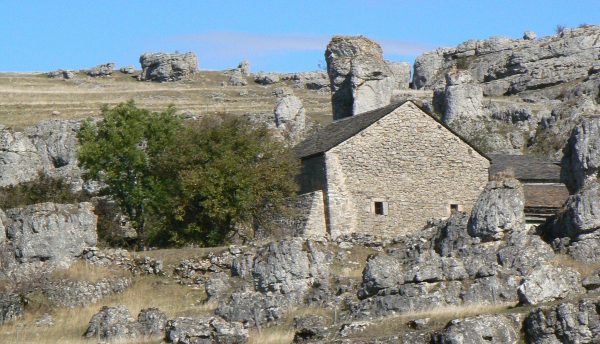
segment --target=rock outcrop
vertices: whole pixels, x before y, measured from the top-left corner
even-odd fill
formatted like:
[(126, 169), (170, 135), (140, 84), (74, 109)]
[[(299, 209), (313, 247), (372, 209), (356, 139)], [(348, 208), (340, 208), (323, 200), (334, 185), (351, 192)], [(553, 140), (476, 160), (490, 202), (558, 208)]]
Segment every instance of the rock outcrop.
[(471, 236), (480, 238), (484, 241), (501, 240), (507, 233), (524, 231), (525, 227), (524, 202), (524, 196), (522, 187), (516, 179), (507, 179), (499, 181), (491, 181), (486, 187), (473, 207), (468, 227), (468, 232)]
[(389, 104), (396, 81), (393, 73), (389, 66), (383, 58), (381, 47), (375, 42), (363, 36), (334, 36), (328, 45), (325, 54), (327, 69), (331, 85), (332, 99), (333, 119), (336, 120), (379, 108)]
[(483, 96), (482, 90), (480, 86), (472, 81), (470, 74), (466, 71), (460, 71), (453, 73), (446, 74), (445, 101), (445, 111), (443, 119), (445, 123), (451, 124), (456, 121), (466, 124), (471, 121), (481, 121), (483, 108), (482, 102)]
[(470, 317), (460, 320), (461, 319), (452, 320), (441, 333), (433, 336), (431, 344), (456, 344), (461, 343), (468, 344), (498, 344), (517, 343), (519, 338), (519, 320), (513, 317), (502, 315), (482, 315), (480, 316)]
[(51, 71), (47, 73), (47, 77), (54, 79), (71, 79), (75, 77), (75, 73), (73, 71), (60, 69), (59, 70)]
[(196, 72), (198, 68), (198, 61), (196, 55), (191, 52), (186, 53), (145, 53), (141, 55), (139, 61), (142, 67), (142, 71), (139, 78), (144, 81), (153, 81), (166, 82), (184, 79)]
[(21, 183), (32, 181), (38, 178), (41, 173), (49, 177), (62, 179), (72, 186), (73, 191), (80, 191), (83, 187), (84, 183), (81, 177), (81, 171), (77, 164), (76, 153), (77, 140), (76, 135), (80, 125), (80, 121), (72, 120), (48, 120), (27, 128), (20, 132), (16, 132), (4, 127), (0, 127), (0, 187), (9, 186), (14, 186)]
[(166, 327), (166, 340), (171, 343), (181, 344), (196, 343), (216, 343), (239, 344), (246, 343), (248, 339), (248, 330), (240, 323), (223, 321), (223, 319), (217, 317), (198, 319), (186, 317), (181, 317), (168, 321)]
[(444, 74), (452, 69), (468, 70), (476, 82), (482, 84), (484, 95), (497, 96), (537, 90), (588, 76), (590, 66), (588, 62), (596, 60), (600, 50), (600, 43), (597, 38), (600, 33), (600, 26), (586, 26), (572, 29), (565, 29), (557, 35), (532, 40), (530, 35), (523, 39), (514, 39), (503, 37), (494, 37), (484, 40), (468, 40), (454, 48), (441, 48), (417, 57), (415, 62), (413, 82), (416, 89), (432, 89), (444, 87)]
[(7, 322), (14, 320), (23, 314), (23, 304), (21, 299), (18, 294), (8, 293), (2, 293), (0, 296), (0, 326)]
[(164, 330), (167, 323), (167, 316), (157, 308), (150, 308), (141, 310), (136, 321), (131, 315), (128, 309), (123, 305), (119, 305), (114, 307), (105, 306), (90, 319), (87, 329), (83, 336), (87, 338), (100, 338), (112, 341), (117, 340), (124, 340), (132, 338), (164, 336)]
[(108, 63), (102, 64), (101, 64), (94, 67), (90, 69), (86, 72), (88, 76), (95, 77), (103, 77), (110, 76), (113, 72), (115, 68), (115, 64), (111, 62)]
[(279, 129), (285, 139), (293, 144), (299, 142), (303, 137), (306, 120), (305, 110), (301, 101), (290, 89), (278, 88), (274, 92), (276, 97), (274, 111), (276, 128)]
[(97, 241), (96, 226), (97, 218), (93, 211), (92, 203), (81, 203), (76, 205), (66, 204), (42, 203), (21, 208), (9, 209), (2, 216), (2, 224), (6, 233), (7, 240), (11, 241), (14, 248), (15, 255), (20, 262), (44, 261), (48, 260), (57, 261), (80, 256), (86, 247), (95, 246)]

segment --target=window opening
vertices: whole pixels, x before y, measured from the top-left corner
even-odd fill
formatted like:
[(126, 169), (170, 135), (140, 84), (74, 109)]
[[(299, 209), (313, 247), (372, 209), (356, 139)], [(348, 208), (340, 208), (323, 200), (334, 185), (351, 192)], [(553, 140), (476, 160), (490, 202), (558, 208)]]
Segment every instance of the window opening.
[(384, 202), (383, 202), (378, 201), (374, 202), (374, 211), (376, 215), (385, 215)]
[(457, 204), (450, 204), (450, 211), (451, 213), (459, 211), (459, 205)]

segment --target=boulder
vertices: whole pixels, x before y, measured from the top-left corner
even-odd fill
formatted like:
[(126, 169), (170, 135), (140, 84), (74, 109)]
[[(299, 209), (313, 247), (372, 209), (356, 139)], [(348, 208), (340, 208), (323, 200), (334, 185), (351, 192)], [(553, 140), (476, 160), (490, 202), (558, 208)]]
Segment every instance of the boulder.
[(18, 294), (8, 293), (2, 293), (0, 296), (0, 326), (19, 317), (23, 314), (23, 304), (21, 299)]
[(108, 63), (102, 64), (101, 64), (94, 67), (90, 69), (86, 72), (88, 76), (95, 77), (103, 77), (110, 76), (113, 72), (115, 68), (115, 64), (111, 62)]
[(386, 62), (394, 77), (395, 82), (394, 89), (401, 90), (409, 88), (411, 73), (411, 67), (408, 62), (386, 61)]
[(117, 305), (119, 306), (113, 307), (105, 306), (90, 319), (87, 330), (84, 334), (84, 337), (89, 338), (100, 338), (113, 340), (140, 336), (140, 332), (137, 325), (128, 310), (124, 305)]
[(254, 326), (260, 326), (266, 323), (274, 322), (283, 317), (292, 300), (287, 299), (283, 296), (276, 294), (265, 294), (258, 292), (235, 292), (227, 300), (220, 302), (218, 308), (214, 313), (231, 322), (242, 322)]
[(135, 67), (132, 65), (127, 65), (120, 68), (120, 72), (124, 74), (134, 74), (135, 72)]
[(280, 82), (280, 75), (276, 73), (259, 73), (254, 76), (254, 82), (263, 85), (268, 85)]
[(537, 305), (538, 304), (564, 298), (585, 292), (581, 285), (580, 274), (576, 271), (568, 267), (552, 266), (545, 263), (534, 268), (530, 274), (524, 277), (523, 283), (519, 286), (518, 291), (519, 300), (521, 304)]
[(506, 233), (524, 231), (525, 227), (524, 202), (524, 196), (522, 187), (516, 179), (505, 179), (507, 180), (490, 181), (481, 194), (473, 207), (468, 225), (468, 232), (471, 236), (480, 238), (484, 241), (502, 240)]
[(248, 330), (244, 328), (241, 323), (229, 323), (217, 317), (199, 319), (187, 317), (179, 317), (168, 321), (165, 329), (166, 335), (166, 340), (171, 343), (182, 344), (204, 344), (213, 343), (236, 344), (246, 343), (248, 339)]
[(523, 327), (527, 343), (535, 344), (558, 343), (595, 343), (600, 336), (600, 302), (596, 300), (583, 299), (577, 303), (562, 303), (548, 307), (537, 308), (531, 311), (525, 319)]
[(238, 65), (236, 69), (239, 70), (242, 75), (242, 76), (246, 77), (250, 76), (250, 65), (249, 61), (245, 60), (242, 60)]
[(247, 85), (247, 81), (246, 76), (241, 69), (236, 69), (232, 70), (228, 77), (228, 84), (232, 86), (245, 86)]
[[(469, 72), (463, 70), (446, 74), (445, 101), (445, 111), (443, 119), (444, 122), (450, 124), (458, 120), (461, 125), (467, 125), (469, 121), (480, 120), (482, 116), (483, 107), (482, 103), (483, 97), (483, 92), (481, 86), (473, 82)], [(468, 130), (468, 128), (460, 128), (464, 130)]]
[(331, 85), (333, 118), (335, 120), (373, 110), (389, 104), (396, 81), (393, 73), (382, 56), (382, 49), (377, 43), (363, 36), (334, 36), (329, 43), (325, 52), (325, 57), (327, 64), (327, 69)]
[(499, 315), (481, 315), (473, 317), (468, 317), (464, 319), (458, 319), (450, 321), (444, 329), (439, 333), (432, 336), (431, 344), (514, 344), (519, 343), (519, 321), (511, 316)]
[(20, 262), (43, 261), (48, 260), (59, 261), (79, 256), (86, 247), (95, 246), (97, 241), (96, 225), (97, 217), (94, 213), (92, 204), (86, 202), (77, 204), (66, 204), (44, 203), (31, 205), (23, 208), (6, 209), (4, 222), (7, 238), (13, 242), (16, 256)]
[(535, 40), (537, 38), (537, 34), (535, 32), (531, 31), (525, 31), (523, 35), (523, 39), (526, 40)]
[(140, 62), (142, 69), (140, 76), (140, 80), (145, 81), (157, 81), (162, 82), (175, 81), (187, 78), (197, 71), (198, 67), (198, 61), (196, 56), (193, 52), (183, 53), (164, 53), (145, 53), (140, 56)]
[(71, 79), (75, 77), (75, 75), (73, 71), (58, 69), (60, 70), (51, 71), (47, 73), (48, 78), (59, 79)]
[(140, 311), (138, 315), (137, 322), (140, 326), (139, 327), (141, 333), (145, 336), (164, 336), (164, 330), (168, 319), (165, 313), (161, 312), (158, 308), (148, 308)]
[(290, 91), (284, 91), (279, 88), (274, 92), (276, 96), (274, 112), (276, 128), (278, 128), (282, 134), (284, 138), (288, 139), (293, 143), (299, 142), (303, 136), (305, 128), (306, 117), (304, 108), (301, 100)]
[(593, 181), (597, 179), (600, 168), (600, 116), (595, 116), (590, 118), (586, 118), (572, 130), (570, 137), (563, 151), (562, 167), (561, 172), (561, 179), (567, 186), (572, 193), (576, 192), (584, 186), (586, 182)]
[(294, 336), (293, 343), (298, 343), (311, 342), (317, 340), (324, 340), (326, 335), (327, 325), (326, 319), (322, 316), (315, 314), (310, 314), (308, 315), (299, 317), (295, 317), (293, 321), (293, 325), (296, 330)]

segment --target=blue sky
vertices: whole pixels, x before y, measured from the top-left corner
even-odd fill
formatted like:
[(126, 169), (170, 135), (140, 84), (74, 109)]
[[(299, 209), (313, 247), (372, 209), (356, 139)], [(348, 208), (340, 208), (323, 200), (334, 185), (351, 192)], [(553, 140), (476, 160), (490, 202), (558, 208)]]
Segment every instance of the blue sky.
[(125, 0), (103, 1), (0, 0), (0, 71), (42, 71), (60, 68), (77, 69), (111, 61), (120, 66), (133, 63), (137, 68), (140, 53), (151, 51), (195, 51), (201, 69), (221, 69), (233, 67), (242, 59), (250, 60), (252, 71), (289, 71), (314, 70), (324, 63), (323, 53), (328, 40), (335, 34), (361, 34), (374, 39), (383, 46), (386, 58), (411, 62), (422, 52), (441, 46), (452, 46), (471, 38), (484, 38), (496, 35), (520, 37), (525, 30), (533, 30), (540, 36), (553, 34), (557, 25), (571, 27), (583, 24), (600, 24), (600, 0), (562, 0), (530, 1), (476, 0), (471, 1), (395, 0), (331, 0), (211, 1)]

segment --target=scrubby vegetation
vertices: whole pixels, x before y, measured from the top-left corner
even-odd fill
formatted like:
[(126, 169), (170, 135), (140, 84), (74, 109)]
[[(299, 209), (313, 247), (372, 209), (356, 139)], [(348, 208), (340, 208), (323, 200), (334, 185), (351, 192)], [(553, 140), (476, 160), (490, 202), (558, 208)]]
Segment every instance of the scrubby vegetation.
[(223, 117), (206, 117), (199, 122), (189, 123), (177, 117), (173, 107), (159, 113), (140, 109), (132, 101), (111, 108), (102, 109), (104, 120), (98, 123), (89, 120), (83, 124), (78, 135), (80, 164), (86, 171), (85, 178), (103, 181), (107, 186), (104, 192), (113, 197), (146, 244), (164, 246), (191, 243), (202, 245), (215, 245), (225, 242), (233, 235), (248, 235), (243, 232), (255, 224), (268, 221), (267, 211), (272, 211), (296, 190), (294, 179), (298, 165), (289, 149), (275, 141), (267, 127), (253, 125), (242, 119)]

